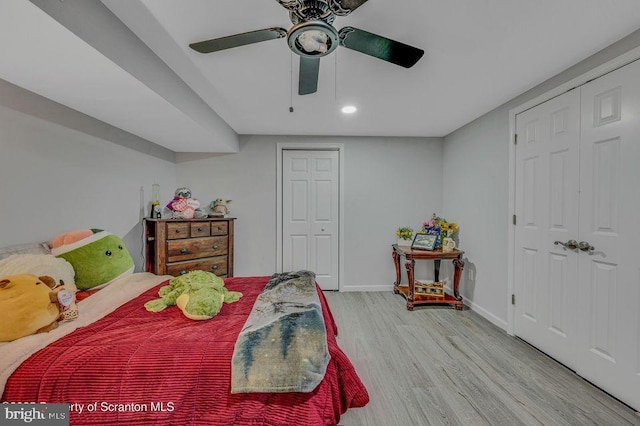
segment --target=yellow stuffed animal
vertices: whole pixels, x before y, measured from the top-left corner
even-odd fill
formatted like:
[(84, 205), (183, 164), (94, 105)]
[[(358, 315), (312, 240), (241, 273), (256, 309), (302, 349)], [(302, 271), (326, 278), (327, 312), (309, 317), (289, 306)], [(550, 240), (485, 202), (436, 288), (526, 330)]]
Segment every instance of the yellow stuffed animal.
[(56, 328), (59, 320), (73, 319), (77, 317), (78, 312), (73, 293), (62, 286), (56, 288), (56, 281), (49, 276), (37, 277), (30, 274), (19, 274), (0, 279), (0, 341), (6, 342), (15, 340), (22, 337), (41, 332), (47, 332)]

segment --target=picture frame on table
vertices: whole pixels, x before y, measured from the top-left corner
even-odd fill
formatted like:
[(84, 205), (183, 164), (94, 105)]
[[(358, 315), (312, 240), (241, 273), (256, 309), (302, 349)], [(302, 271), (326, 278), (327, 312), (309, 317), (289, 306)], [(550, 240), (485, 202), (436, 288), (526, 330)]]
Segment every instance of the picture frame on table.
[(437, 235), (429, 234), (423, 234), (417, 233), (415, 236), (413, 241), (411, 245), (411, 250), (422, 250), (433, 251), (435, 247), (438, 237)]

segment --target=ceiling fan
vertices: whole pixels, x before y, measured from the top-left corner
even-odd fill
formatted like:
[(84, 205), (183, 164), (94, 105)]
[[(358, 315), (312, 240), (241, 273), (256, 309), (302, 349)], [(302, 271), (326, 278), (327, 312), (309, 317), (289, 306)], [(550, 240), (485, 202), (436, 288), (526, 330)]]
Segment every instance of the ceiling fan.
[(291, 50), (300, 56), (299, 81), (299, 94), (304, 95), (316, 92), (317, 88), (320, 58), (333, 52), (339, 45), (383, 60), (407, 68), (413, 66), (424, 54), (423, 50), (363, 30), (348, 26), (338, 31), (332, 26), (335, 16), (346, 16), (366, 2), (368, 0), (276, 0), (289, 11), (289, 16), (293, 25), (288, 31), (282, 28), (274, 27), (193, 43), (188, 46), (201, 53), (209, 53), (245, 45), (286, 37)]

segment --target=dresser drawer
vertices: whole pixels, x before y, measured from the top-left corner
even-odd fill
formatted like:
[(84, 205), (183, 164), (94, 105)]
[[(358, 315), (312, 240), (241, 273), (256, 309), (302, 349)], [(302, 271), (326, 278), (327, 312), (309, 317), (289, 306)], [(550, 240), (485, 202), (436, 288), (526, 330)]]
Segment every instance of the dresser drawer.
[(191, 271), (200, 270), (214, 273), (218, 276), (226, 276), (227, 272), (227, 265), (228, 259), (226, 255), (213, 258), (209, 258), (196, 261), (182, 262), (167, 265), (167, 274), (175, 276), (179, 276)]
[(190, 224), (190, 237), (194, 238), (197, 237), (205, 237), (210, 235), (210, 226), (209, 222), (194, 222)]
[(212, 222), (211, 225), (211, 235), (227, 235), (228, 233), (228, 222), (224, 221), (226, 222)]
[(178, 223), (167, 223), (167, 239), (169, 240), (176, 239), (189, 238), (190, 232), (190, 224), (186, 222), (180, 222)]
[(224, 237), (213, 237), (197, 238), (182, 240), (167, 241), (167, 262), (173, 262), (202, 258), (223, 255), (228, 253), (228, 239), (225, 235)]

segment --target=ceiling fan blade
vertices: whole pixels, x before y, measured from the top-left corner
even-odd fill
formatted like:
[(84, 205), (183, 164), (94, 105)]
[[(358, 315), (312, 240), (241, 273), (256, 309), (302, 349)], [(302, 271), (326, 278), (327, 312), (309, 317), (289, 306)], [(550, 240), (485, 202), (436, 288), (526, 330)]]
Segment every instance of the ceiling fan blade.
[(412, 67), (424, 54), (423, 50), (362, 30), (351, 27), (346, 27), (339, 30), (340, 45), (353, 50), (408, 68)]
[(313, 58), (300, 56), (299, 81), (299, 95), (305, 95), (317, 92), (317, 87), (319, 70), (320, 58)]
[(274, 27), (265, 29), (242, 33), (234, 35), (219, 38), (192, 43), (188, 46), (201, 53), (209, 53), (250, 44), (286, 37), (287, 33), (287, 30), (281, 28)]
[(336, 15), (344, 16), (350, 13), (368, 1), (366, 0), (331, 0), (330, 8), (333, 10)]

